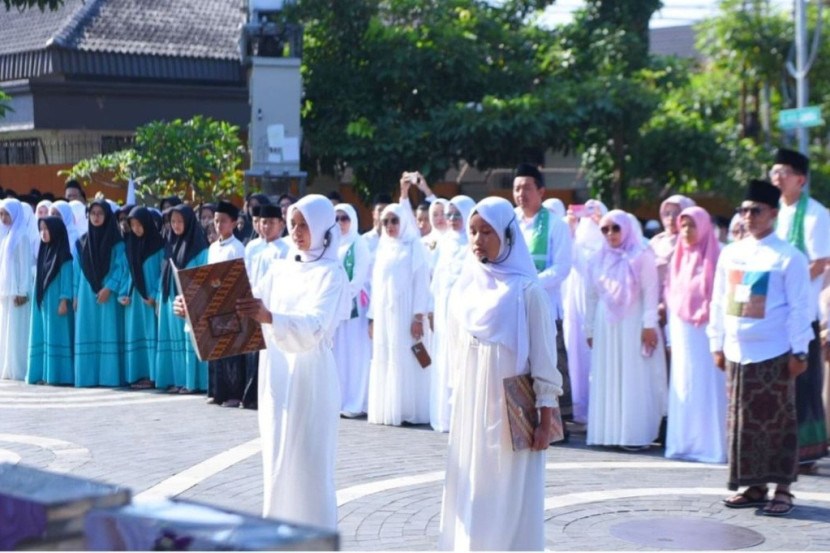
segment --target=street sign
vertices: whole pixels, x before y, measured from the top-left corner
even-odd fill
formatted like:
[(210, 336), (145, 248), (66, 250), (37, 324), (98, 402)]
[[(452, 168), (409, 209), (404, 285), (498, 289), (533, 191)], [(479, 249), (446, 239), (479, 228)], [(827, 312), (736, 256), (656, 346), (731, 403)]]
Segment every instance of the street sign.
[(803, 108), (780, 110), (779, 115), (778, 127), (784, 129), (790, 129), (819, 126), (824, 124), (821, 114), (821, 106), (809, 106)]

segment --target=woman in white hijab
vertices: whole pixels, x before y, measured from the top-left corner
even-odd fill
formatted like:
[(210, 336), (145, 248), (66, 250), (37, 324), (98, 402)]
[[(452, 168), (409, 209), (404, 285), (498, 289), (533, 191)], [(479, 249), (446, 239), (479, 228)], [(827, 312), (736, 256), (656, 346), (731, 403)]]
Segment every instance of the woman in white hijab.
[[(492, 197), (479, 202), (473, 211), (467, 228), (472, 254), (467, 256), (451, 300), (449, 330), (450, 358), (455, 370), (452, 416), (440, 527), (439, 548), (445, 550), (542, 550), (544, 546), (545, 450), (548, 446), (552, 411), (561, 392), (561, 376), (556, 367), (556, 346), (547, 293), (538, 282), (536, 270), (516, 221), (512, 205), (503, 198)], [(528, 373), (532, 376), (537, 408), (542, 412), (531, 449), (513, 451), (504, 396), (503, 379)]]
[(50, 209), (53, 203), (52, 201), (43, 199), (39, 202), (36, 207), (35, 212), (36, 219), (40, 219), (49, 216)]
[(448, 432), (451, 412), (450, 401), (451, 392), (450, 381), (452, 369), (449, 362), (447, 337), (448, 309), (451, 290), (459, 276), (469, 249), (466, 229), (469, 215), (476, 203), (468, 196), (460, 195), (451, 199), (447, 208), (448, 229), (439, 242), (437, 250), (437, 259), (431, 284), (434, 306), (432, 349), (432, 375), (430, 389), (430, 423), (433, 429), (440, 432)]
[(429, 306), (429, 268), (425, 251), (411, 217), (400, 204), (390, 204), (381, 213), (382, 231), (374, 264), (372, 279), (372, 300), (370, 304), (370, 330), (373, 340), (373, 352), (370, 373), (368, 404), (368, 422), (378, 424), (399, 425), (403, 423), (420, 424), (429, 422), (429, 401), (430, 369), (421, 368), (411, 348), (423, 339)]
[(34, 210), (31, 205), (26, 202), (21, 202), (25, 224), (27, 230), (27, 234), (30, 245), (30, 253), (32, 253), (31, 265), (32, 275), (33, 279), (40, 243), (40, 234), (38, 226), (37, 217)]
[(554, 216), (561, 218), (565, 217), (566, 213), (565, 207), (563, 202), (558, 198), (548, 198), (542, 202), (542, 206), (550, 211)]
[(75, 223), (75, 216), (71, 207), (68, 203), (62, 200), (58, 200), (51, 205), (50, 210), (50, 215), (58, 217), (61, 219), (66, 227), (70, 250), (74, 258), (76, 255), (77, 242), (80, 237), (79, 232)]
[(583, 328), (586, 311), (586, 286), (589, 270), (589, 260), (601, 250), (605, 242), (599, 227), (598, 220), (607, 213), (607, 208), (597, 200), (588, 200), (582, 208), (570, 206), (567, 217), (574, 234), (573, 247), (573, 262), (571, 271), (564, 283), (562, 289), (564, 312), (563, 329), (568, 359), (568, 366), (571, 383), (574, 422), (586, 425), (588, 418), (591, 354)]
[(339, 378), (341, 399), (340, 409), (343, 416), (353, 418), (366, 413), (370, 363), (371, 359), (371, 345), (368, 335), (368, 296), (365, 289), (371, 263), (371, 256), (368, 245), (358, 232), (358, 217), (353, 205), (342, 203), (335, 206), (337, 229), (340, 233), (340, 244), (338, 250), (338, 256), (348, 276), (351, 302), (349, 319), (339, 325), (334, 337), (334, 356)]
[(78, 231), (79, 237), (82, 236), (88, 232), (87, 205), (79, 200), (73, 200), (69, 202), (69, 204), (73, 212), (75, 225)]
[(447, 230), (448, 224), (446, 217), (446, 211), (449, 204), (448, 200), (442, 198), (438, 198), (433, 201), (430, 204), (428, 213), (431, 227), (431, 231), (420, 239), (426, 248), (433, 256), (433, 262), (437, 254), (436, 250), (441, 238)]
[(28, 223), (25, 216), (23, 205), (16, 199), (0, 200), (0, 222), (5, 230), (0, 241), (0, 334), (4, 345), (0, 350), (0, 378), (5, 379), (24, 380), (28, 367), (28, 353), (31, 307), (29, 303), (33, 283), (32, 272), (32, 257)]
[(349, 282), (337, 254), (340, 240), (336, 225), (334, 208), (329, 199), (321, 195), (308, 195), (288, 209), (289, 228), (295, 247), (287, 259), (276, 259), (253, 291), (255, 298), (237, 302), (238, 313), (261, 322), (268, 348), (260, 353), (258, 414), (261, 437), (264, 475), (264, 516), (330, 529), (335, 529), (337, 522), (334, 471), (340, 399), (334, 358), (332, 352), (332, 339), (337, 325), (349, 316)]

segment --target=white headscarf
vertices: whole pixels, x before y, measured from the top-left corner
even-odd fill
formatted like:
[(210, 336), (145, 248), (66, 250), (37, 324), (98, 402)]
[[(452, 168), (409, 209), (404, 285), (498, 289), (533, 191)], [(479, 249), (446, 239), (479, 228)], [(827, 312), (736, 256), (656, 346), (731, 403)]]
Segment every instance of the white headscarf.
[(335, 220), (335, 210), (330, 200), (324, 196), (317, 194), (312, 194), (304, 197), (290, 206), (287, 213), (289, 229), (293, 228), (291, 221), (294, 211), (299, 211), (303, 216), (310, 230), (311, 245), (309, 250), (292, 252), (293, 256), (299, 254), (301, 260), (306, 263), (324, 260), (338, 262), (338, 251), (340, 240), (340, 232)]
[(77, 226), (75, 223), (75, 217), (71, 206), (65, 200), (58, 200), (53, 203), (49, 211), (56, 210), (59, 214), (67, 230), (67, 234), (72, 255), (75, 257), (76, 249), (76, 243), (80, 236)]
[(468, 238), (467, 229), (470, 213), (475, 206), (474, 200), (464, 195), (459, 195), (451, 199), (449, 204), (455, 207), (461, 215), (462, 228), (459, 232), (454, 231), (448, 221), (448, 230), (441, 237), (438, 243), (438, 251), (431, 284), (431, 291), (435, 297), (443, 292), (449, 292), (445, 287), (452, 285), (458, 277), (463, 267), (463, 263), (468, 251)]
[(446, 210), (450, 202), (447, 200), (442, 198), (438, 198), (432, 202), (429, 207), (428, 214), (431, 227), (433, 232), (435, 232), (442, 235), (444, 231), (437, 229), (434, 218), (436, 209), (438, 205), (443, 206), (445, 218), (446, 216)]
[(75, 225), (80, 236), (82, 236), (88, 232), (87, 205), (79, 200), (71, 200), (69, 204), (73, 212)]
[(372, 291), (384, 291), (386, 298), (393, 298), (402, 292), (399, 288), (403, 283), (411, 281), (411, 276), (427, 261), (426, 250), (420, 239), (418, 230), (413, 224), (415, 219), (404, 213), (404, 209), (399, 203), (391, 203), (381, 213), (381, 221), (392, 215), (399, 219), (399, 235), (393, 238), (387, 234), (386, 227), (382, 227), (382, 232), (378, 244), (372, 278)]
[(37, 218), (34, 210), (30, 204), (26, 202), (21, 202), (21, 206), (23, 211), (24, 223), (26, 225), (30, 246), (30, 253), (34, 251), (31, 261), (33, 266), (36, 261), (40, 243), (40, 236)]
[[(517, 223), (512, 204), (504, 198), (490, 197), (478, 202), (470, 216), (478, 214), (494, 229), (500, 241), (500, 250), (496, 259), (484, 264), (469, 252), (465, 260), (461, 275), (453, 288), (451, 310), (469, 333), (481, 340), (502, 344), (516, 354), (516, 374), (523, 372), (527, 364), (529, 352), (526, 306), (524, 302), (524, 291), (527, 285), (538, 280), (537, 273), (528, 249)], [(509, 228), (510, 240), (506, 237)]]
[(339, 254), (341, 258), (345, 255), (345, 251), (350, 247), (359, 236), (358, 227), (358, 223), (359, 223), (356, 211), (351, 204), (341, 203), (334, 206), (335, 212), (342, 211), (347, 214), (350, 220), (350, 224), (349, 231), (344, 235), (340, 233), (339, 223), (335, 226), (336, 231), (340, 236)]
[(5, 210), (9, 215), (12, 221), (10, 226), (2, 225), (6, 231), (0, 240), (0, 296), (7, 296), (16, 295), (19, 288), (16, 281), (17, 275), (13, 268), (17, 266), (13, 261), (13, 257), (22, 241), (26, 243), (25, 252), (30, 258), (29, 229), (24, 210), (23, 203), (13, 197), (0, 201), (0, 208)]
[(552, 212), (553, 215), (560, 218), (564, 217), (566, 213), (565, 206), (561, 199), (555, 198), (549, 198), (542, 202), (542, 206)]
[(35, 209), (35, 214), (37, 219), (41, 218), (41, 216), (38, 216), (37, 213), (40, 209), (41, 207), (45, 207), (47, 212), (47, 217), (49, 214), (49, 210), (53, 202), (49, 200), (41, 200), (37, 205)]

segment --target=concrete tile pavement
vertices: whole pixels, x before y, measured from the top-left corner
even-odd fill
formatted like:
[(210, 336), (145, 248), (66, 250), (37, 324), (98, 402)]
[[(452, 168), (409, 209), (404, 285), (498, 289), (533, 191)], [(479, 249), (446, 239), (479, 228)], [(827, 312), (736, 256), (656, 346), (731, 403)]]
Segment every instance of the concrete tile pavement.
[[(69, 469), (73, 474), (131, 487), (137, 493), (161, 488), (185, 474), (191, 486), (179, 493), (180, 497), (256, 514), (261, 510), (261, 466), (258, 452), (245, 448), (225, 467), (229, 452), (257, 438), (256, 412), (205, 405), (202, 396), (172, 396), (158, 392), (134, 392), (26, 386), (18, 383), (0, 382), (0, 460), (4, 453), (32, 466)], [(819, 475), (801, 476), (793, 488), (798, 506), (791, 517), (778, 519), (760, 516), (753, 510), (727, 510), (719, 501), (727, 495), (725, 467), (664, 460), (659, 449), (636, 453), (584, 446), (584, 435), (574, 433), (571, 443), (548, 450), (546, 532), (549, 550), (629, 550), (654, 548), (620, 539), (610, 533), (616, 525), (634, 521), (664, 518), (717, 521), (760, 532), (764, 539), (754, 550), (830, 550), (830, 460), (821, 461)], [(432, 550), (436, 549), (447, 436), (422, 427), (395, 428), (370, 425), (364, 420), (340, 420), (336, 481), (338, 490), (341, 543), (345, 550)]]

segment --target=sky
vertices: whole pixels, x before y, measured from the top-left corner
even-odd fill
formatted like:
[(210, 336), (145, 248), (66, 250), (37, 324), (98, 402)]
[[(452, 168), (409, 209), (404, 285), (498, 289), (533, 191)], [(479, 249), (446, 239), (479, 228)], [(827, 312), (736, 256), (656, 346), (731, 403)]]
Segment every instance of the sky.
[[(651, 21), (651, 27), (664, 27), (690, 24), (717, 13), (718, 0), (663, 0), (664, 7), (654, 15)], [(571, 21), (571, 12), (583, 6), (584, 2), (580, 0), (556, 0), (555, 4), (547, 9), (540, 22), (545, 26), (553, 26)], [(791, 9), (795, 0), (773, 0), (772, 3), (785, 9)]]

